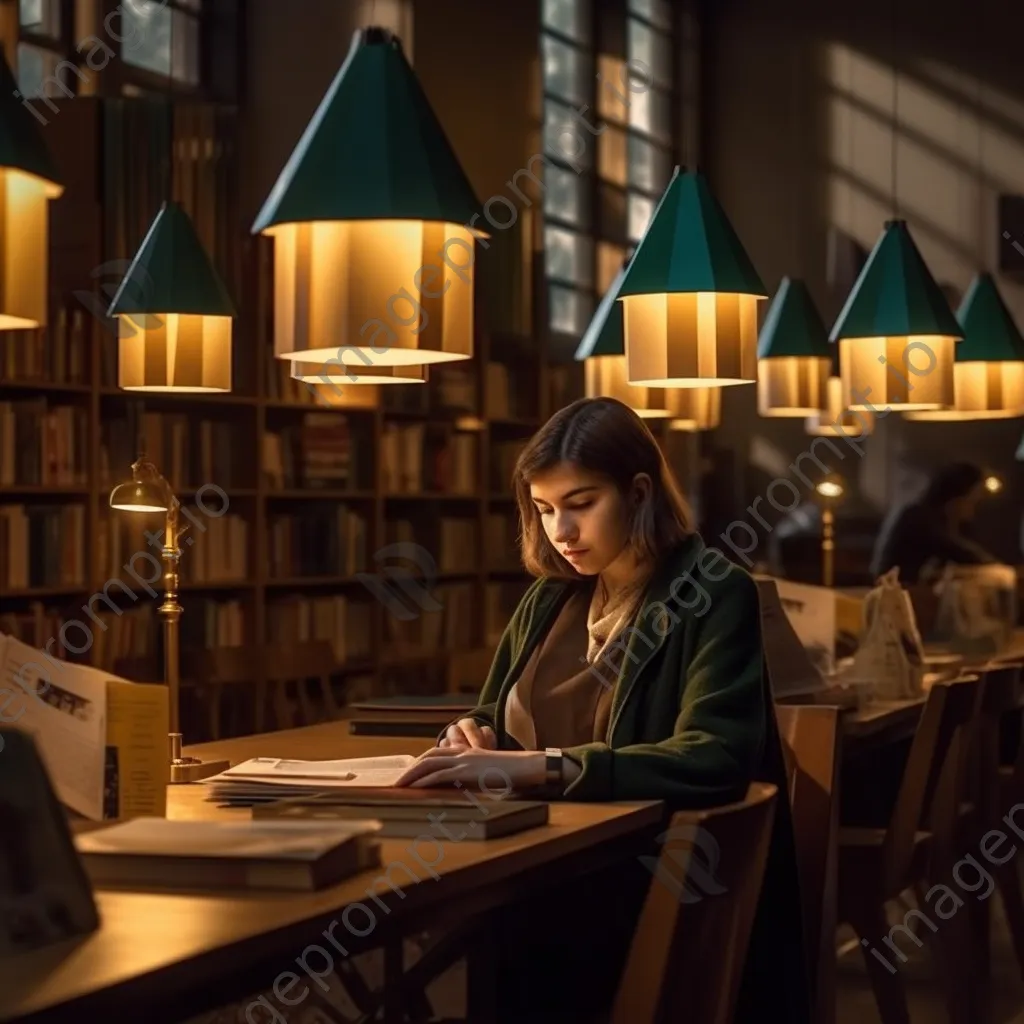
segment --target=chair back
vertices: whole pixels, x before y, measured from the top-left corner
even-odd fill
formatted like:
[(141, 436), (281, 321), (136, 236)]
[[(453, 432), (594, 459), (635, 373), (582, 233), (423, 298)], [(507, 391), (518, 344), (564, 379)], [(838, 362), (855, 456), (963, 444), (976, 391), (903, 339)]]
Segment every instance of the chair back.
[(930, 687), (920, 722), (914, 736), (884, 842), (884, 855), (887, 892), (902, 891), (911, 869), (916, 832), (925, 828), (945, 834), (951, 804), (957, 785), (961, 762), (957, 740), (961, 731), (971, 720), (978, 705), (980, 679), (977, 675), (966, 675), (954, 680), (937, 682)]
[(672, 818), (657, 859), (652, 861), (653, 878), (638, 921), (610, 1018), (611, 1024), (662, 1024), (687, 1019), (706, 1024), (732, 1024), (756, 910), (760, 898), (778, 792), (773, 784), (753, 783), (743, 801), (705, 811), (676, 813)]
[(786, 761), (787, 781), (798, 864), (808, 981), (816, 1012), (813, 1018), (821, 1024), (829, 1024), (835, 1013), (835, 981), (836, 961), (834, 940), (837, 912), (837, 840), (839, 824), (839, 774), (841, 762), (841, 708), (823, 705), (778, 705), (775, 711)]
[(979, 807), (983, 822), (993, 822), (1000, 817), (1000, 734), (1004, 716), (1020, 713), (1020, 684), (1022, 667), (1020, 663), (992, 663), (983, 669), (985, 683), (981, 709), (973, 743), (973, 765), (976, 769), (974, 797)]

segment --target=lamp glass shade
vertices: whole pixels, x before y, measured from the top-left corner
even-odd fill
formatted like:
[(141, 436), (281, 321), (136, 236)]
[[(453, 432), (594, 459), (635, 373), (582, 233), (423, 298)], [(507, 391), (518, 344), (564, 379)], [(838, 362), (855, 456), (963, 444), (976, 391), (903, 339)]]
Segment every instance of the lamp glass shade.
[(109, 315), (119, 320), (119, 385), (123, 390), (190, 393), (231, 391), (232, 381), (232, 322), (235, 311), (226, 289), (202, 246), (189, 217), (177, 203), (165, 202), (151, 225), (110, 304)]
[(114, 509), (137, 512), (167, 512), (167, 500), (159, 486), (155, 482), (131, 480), (120, 484), (114, 487), (109, 497), (109, 506)]
[(806, 433), (813, 436), (838, 436), (853, 437), (866, 436), (874, 430), (875, 414), (868, 410), (850, 410), (843, 405), (843, 386), (840, 376), (831, 376), (826, 384), (827, 408), (807, 417), (805, 421)]
[(376, 366), (418, 366), (473, 357), (474, 244), (486, 231), (465, 226), (479, 220), (481, 209), (469, 182), (397, 39), (384, 28), (358, 29), (347, 56), (272, 189), (251, 230), (274, 238), (275, 356), (321, 363), (347, 350), (367, 355)]
[(784, 277), (770, 305), (758, 339), (758, 406), (760, 415), (767, 417), (805, 417), (825, 409), (827, 404), (827, 383), (831, 371), (833, 351), (829, 343), (826, 329), (806, 285), (802, 280)]
[(757, 302), (767, 296), (762, 283), (725, 214), (700, 174), (682, 171), (677, 167), (627, 268), (619, 293), (624, 312), (624, 331), (628, 381), (632, 384), (668, 387), (700, 387), (752, 383), (757, 380)]
[(957, 312), (957, 318), (964, 331), (964, 339), (957, 344), (954, 371), (954, 408), (908, 415), (908, 418), (937, 421), (958, 421), (1024, 417), (1024, 340), (991, 275), (983, 272), (974, 278)]
[(64, 189), (44, 140), (37, 118), (23, 101), (17, 82), (4, 57), (0, 53), (0, 330), (25, 329), (46, 325), (48, 292), (48, 202), (59, 197)]
[(603, 397), (616, 399), (629, 407), (643, 419), (667, 419), (670, 414), (666, 404), (666, 393), (664, 389), (630, 385), (626, 377), (626, 360), (624, 355), (599, 355), (584, 359), (585, 396), (589, 398)]
[(848, 408), (885, 407), (898, 411), (948, 408), (953, 405), (953, 367), (956, 343), (965, 335), (918, 250), (904, 220), (890, 220), (872, 250), (833, 327), (830, 340), (840, 345), (840, 366), (844, 389), (844, 403)]
[(376, 366), (412, 366), (468, 359), (473, 355), (474, 266), (473, 233), (459, 224), (401, 220), (364, 220), (348, 222), (337, 221), (280, 225), (266, 231), (274, 240), (274, 350), (277, 357), (316, 363), (336, 359)]
[(690, 388), (668, 391), (669, 425), (670, 430), (692, 432), (716, 429), (721, 422), (722, 389), (718, 387), (705, 387), (703, 388)]
[(407, 383), (426, 383), (429, 379), (429, 367), (418, 365), (395, 365), (391, 366), (367, 364), (350, 360), (344, 364), (335, 359), (323, 363), (298, 360), (291, 360), (291, 378), (305, 383), (322, 386), (326, 390), (339, 390), (347, 385), (382, 385)]

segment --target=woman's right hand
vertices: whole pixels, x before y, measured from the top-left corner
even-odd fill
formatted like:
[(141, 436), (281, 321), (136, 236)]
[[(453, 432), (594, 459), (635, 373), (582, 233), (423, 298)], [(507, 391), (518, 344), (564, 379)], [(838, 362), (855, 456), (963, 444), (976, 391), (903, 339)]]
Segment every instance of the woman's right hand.
[(464, 748), (469, 747), (492, 750), (497, 748), (496, 735), (494, 729), (487, 725), (482, 726), (475, 720), (471, 718), (463, 718), (449, 726), (444, 736), (439, 743), (439, 747)]

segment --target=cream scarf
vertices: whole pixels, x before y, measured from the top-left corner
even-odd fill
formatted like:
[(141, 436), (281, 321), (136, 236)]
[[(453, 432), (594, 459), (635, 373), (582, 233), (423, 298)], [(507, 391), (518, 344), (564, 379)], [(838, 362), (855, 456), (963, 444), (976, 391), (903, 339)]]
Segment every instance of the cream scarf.
[(630, 583), (610, 593), (601, 578), (598, 578), (588, 613), (587, 625), (589, 636), (587, 654), (587, 661), (592, 664), (600, 657), (608, 646), (633, 617), (639, 599), (645, 589), (649, 573), (641, 572)]

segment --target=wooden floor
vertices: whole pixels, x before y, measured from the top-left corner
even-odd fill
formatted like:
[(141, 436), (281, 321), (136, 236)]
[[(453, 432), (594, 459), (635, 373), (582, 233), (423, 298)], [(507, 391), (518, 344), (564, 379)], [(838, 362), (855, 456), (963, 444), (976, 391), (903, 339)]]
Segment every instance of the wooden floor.
[[(998, 899), (993, 897), (993, 962), (992, 979), (993, 1013), (991, 1024), (1024, 1024), (1024, 986), (1014, 960), (1008, 932)], [(840, 959), (838, 977), (838, 1008), (836, 1024), (879, 1024), (880, 1020), (859, 951), (855, 949)], [(926, 949), (914, 952), (907, 963), (901, 967), (907, 984), (910, 1017), (913, 1024), (946, 1024), (948, 1018), (940, 989), (936, 981), (932, 963)], [(852, 934), (843, 929), (839, 939), (846, 939)]]

